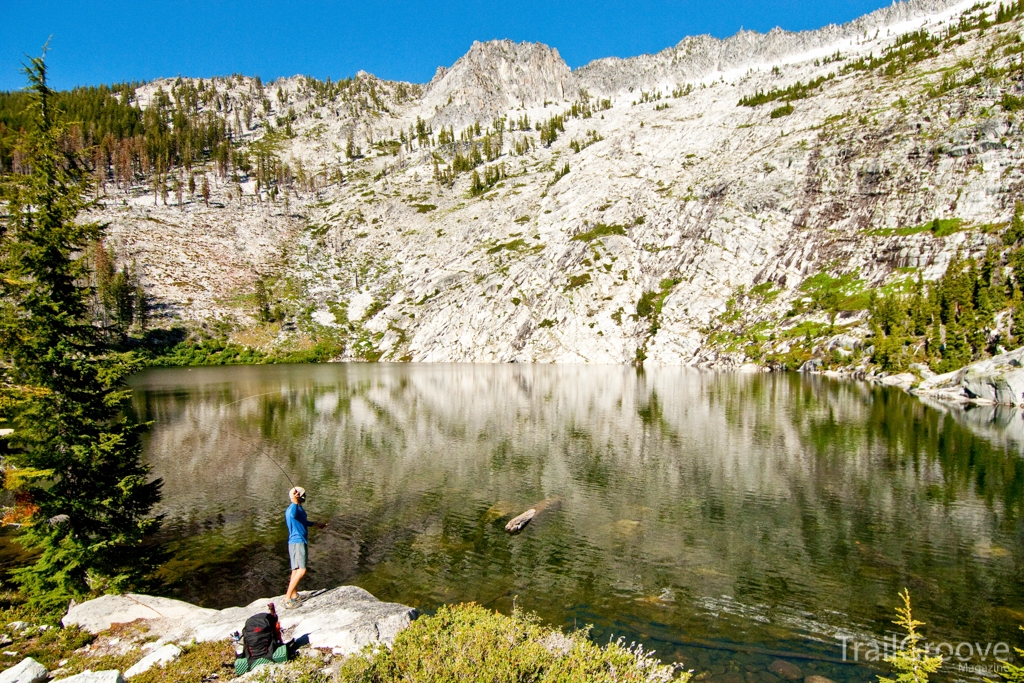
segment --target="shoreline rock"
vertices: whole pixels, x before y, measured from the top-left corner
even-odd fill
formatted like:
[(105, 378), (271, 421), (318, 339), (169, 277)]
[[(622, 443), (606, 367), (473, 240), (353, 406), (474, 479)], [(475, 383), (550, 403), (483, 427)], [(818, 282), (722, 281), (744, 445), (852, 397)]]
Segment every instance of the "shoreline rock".
[(1024, 346), (1015, 350), (994, 356), (968, 365), (958, 370), (929, 378), (922, 381), (911, 393), (949, 400), (988, 404), (1022, 406), (1024, 401)]
[(396, 635), (416, 618), (417, 610), (404, 605), (382, 602), (363, 589), (353, 586), (343, 586), (331, 589), (299, 593), (303, 600), (295, 609), (284, 609), (284, 596), (258, 599), (246, 606), (216, 610), (199, 607), (183, 601), (139, 594), (108, 595), (73, 606), (62, 620), (64, 626), (76, 625), (94, 634), (107, 630), (113, 625), (144, 620), (150, 634), (158, 637), (155, 646), (228, 639), (236, 631), (241, 631), (245, 621), (251, 615), (265, 611), (270, 601), (280, 606), (278, 614), (285, 638), (306, 636), (313, 648), (330, 648), (334, 654), (350, 654), (371, 643), (391, 643)]
[(877, 374), (860, 369), (852, 371), (836, 370), (822, 370), (817, 366), (804, 365), (798, 372), (840, 379), (850, 379), (899, 388), (911, 395), (950, 403), (1024, 408), (1024, 347), (980, 360), (948, 373), (937, 375), (924, 365), (915, 363), (910, 366), (910, 372), (891, 374)]

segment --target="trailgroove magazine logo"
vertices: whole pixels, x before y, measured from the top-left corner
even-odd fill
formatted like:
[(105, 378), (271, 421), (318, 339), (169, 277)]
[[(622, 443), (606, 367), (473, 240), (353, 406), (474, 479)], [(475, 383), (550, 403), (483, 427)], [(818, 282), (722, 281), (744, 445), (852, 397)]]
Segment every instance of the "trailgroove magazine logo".
[[(1004, 670), (1004, 666), (1011, 656), (1011, 646), (1004, 642), (973, 643), (964, 641), (955, 643), (945, 641), (936, 643), (921, 641), (918, 646), (926, 656), (942, 656), (946, 667), (956, 663), (956, 671), (981, 675), (997, 675)], [(907, 649), (910, 644), (909, 638), (899, 639), (893, 634), (889, 639), (860, 642), (849, 636), (836, 636), (841, 642), (843, 661), (852, 663), (861, 662), (880, 662), (893, 655), (898, 651)]]

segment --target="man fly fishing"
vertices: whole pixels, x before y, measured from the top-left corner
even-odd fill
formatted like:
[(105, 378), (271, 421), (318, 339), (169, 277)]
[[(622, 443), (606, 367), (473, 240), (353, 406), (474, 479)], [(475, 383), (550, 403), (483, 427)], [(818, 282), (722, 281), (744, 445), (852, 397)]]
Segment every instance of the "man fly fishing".
[(291, 570), (290, 582), (285, 597), (285, 608), (295, 608), (300, 602), (297, 589), (299, 582), (306, 573), (308, 550), (308, 528), (314, 526), (320, 528), (326, 528), (326, 523), (309, 522), (305, 511), (302, 506), (306, 499), (306, 493), (304, 488), (297, 486), (290, 490), (289, 495), (291, 502), (285, 512), (285, 520), (289, 534), (288, 541), (288, 547)]

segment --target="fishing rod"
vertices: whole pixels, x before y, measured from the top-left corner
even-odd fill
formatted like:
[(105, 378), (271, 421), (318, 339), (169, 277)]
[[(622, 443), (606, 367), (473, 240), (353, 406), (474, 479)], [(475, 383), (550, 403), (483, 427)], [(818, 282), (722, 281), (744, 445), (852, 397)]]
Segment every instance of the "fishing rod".
[(229, 431), (237, 438), (248, 444), (258, 452), (266, 457), (275, 464), (288, 480), (294, 488), (296, 485), (284, 467), (265, 450), (257, 444), (243, 436), (240, 433), (233, 429), (229, 428)]
[[(248, 439), (235, 429), (228, 427), (228, 431), (236, 437), (249, 445), (276, 465), (293, 487), (297, 486), (285, 468), (265, 450), (259, 445)], [(251, 399), (276, 394), (280, 394), (280, 390), (276, 391), (268, 392), (247, 396), (221, 405), (218, 407), (223, 408)]]

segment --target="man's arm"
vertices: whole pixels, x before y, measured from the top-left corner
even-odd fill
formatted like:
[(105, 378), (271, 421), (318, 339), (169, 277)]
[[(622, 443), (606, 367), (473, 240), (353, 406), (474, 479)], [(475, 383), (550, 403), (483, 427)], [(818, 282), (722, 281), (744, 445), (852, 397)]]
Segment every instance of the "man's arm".
[(304, 521), (305, 526), (308, 528), (311, 527), (324, 528), (328, 525), (326, 523), (322, 523), (311, 521), (307, 518)]

